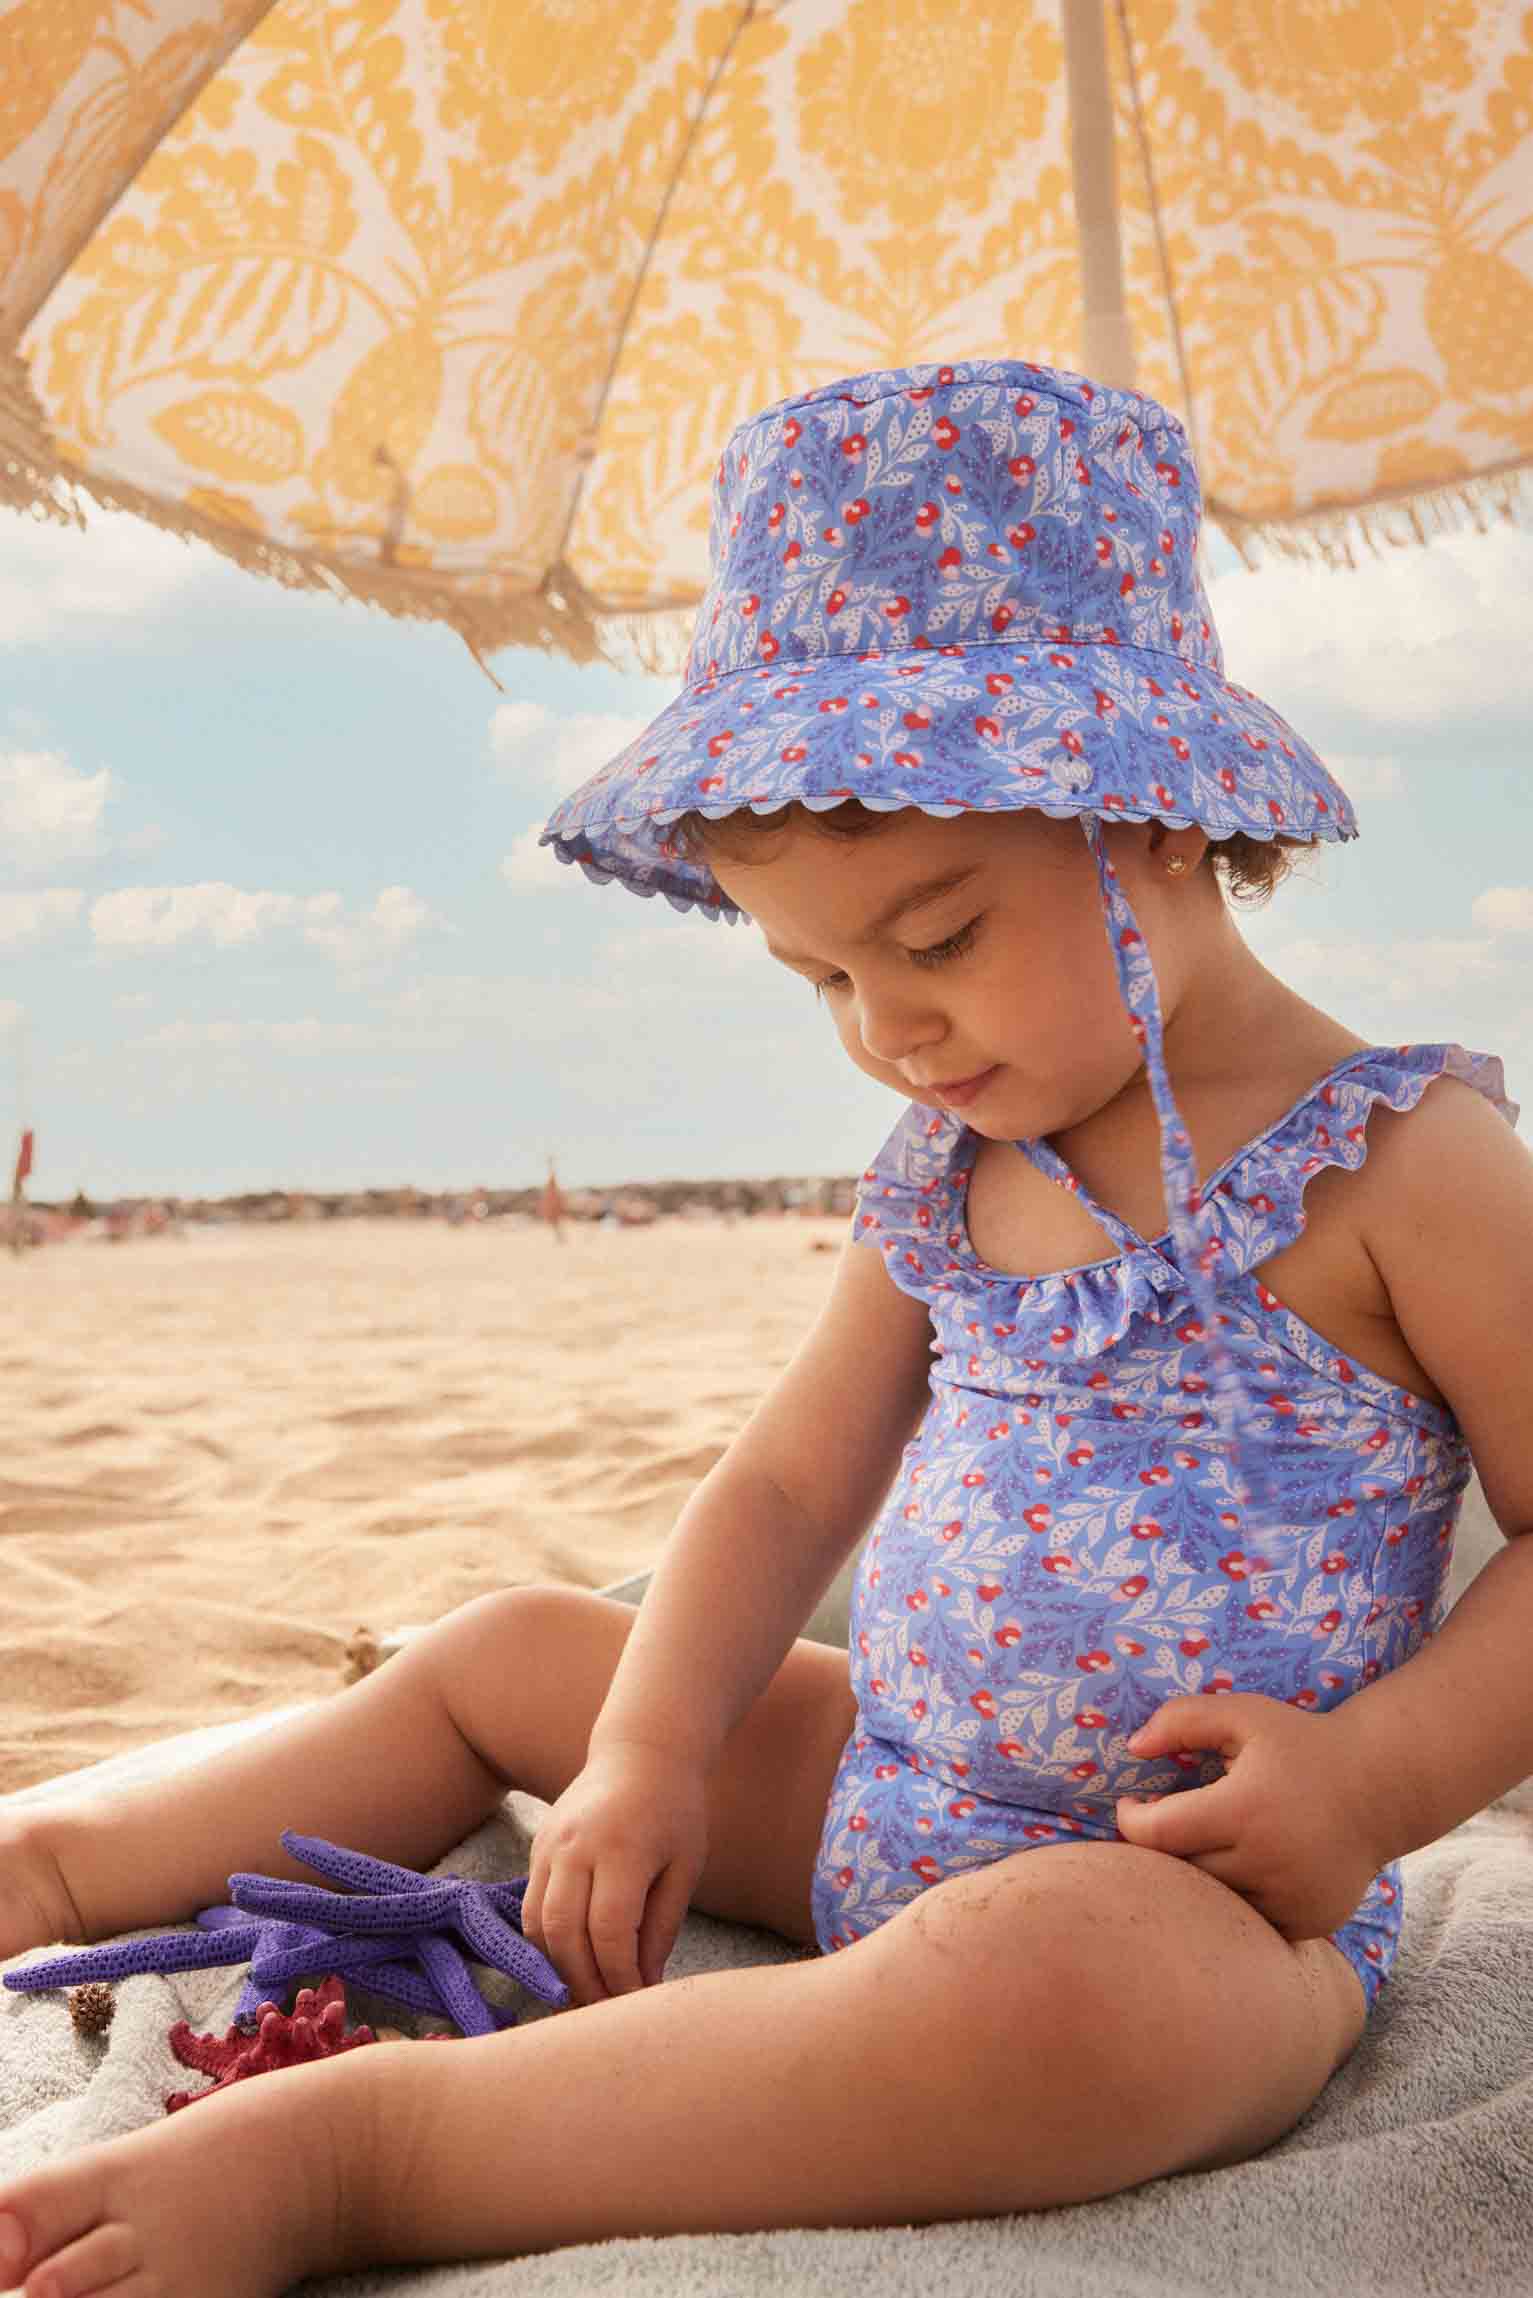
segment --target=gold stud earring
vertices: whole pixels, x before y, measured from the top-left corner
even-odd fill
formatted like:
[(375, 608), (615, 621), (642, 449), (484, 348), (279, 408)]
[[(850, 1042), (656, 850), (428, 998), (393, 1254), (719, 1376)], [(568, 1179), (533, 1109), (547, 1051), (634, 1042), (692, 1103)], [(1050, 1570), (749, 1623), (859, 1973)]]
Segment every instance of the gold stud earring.
[(1173, 855), (1168, 861), (1166, 866), (1169, 873), (1178, 874), (1184, 871), (1188, 866), (1186, 858), (1181, 855)]

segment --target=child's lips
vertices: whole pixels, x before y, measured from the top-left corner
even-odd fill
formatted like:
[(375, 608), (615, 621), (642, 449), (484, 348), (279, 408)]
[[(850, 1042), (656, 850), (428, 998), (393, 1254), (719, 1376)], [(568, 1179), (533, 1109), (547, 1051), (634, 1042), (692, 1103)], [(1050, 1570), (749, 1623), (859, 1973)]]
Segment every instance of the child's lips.
[(1000, 1064), (993, 1066), (964, 1080), (935, 1083), (924, 1089), (930, 1092), (940, 1101), (952, 1106), (967, 1106), (984, 1090), (999, 1073)]

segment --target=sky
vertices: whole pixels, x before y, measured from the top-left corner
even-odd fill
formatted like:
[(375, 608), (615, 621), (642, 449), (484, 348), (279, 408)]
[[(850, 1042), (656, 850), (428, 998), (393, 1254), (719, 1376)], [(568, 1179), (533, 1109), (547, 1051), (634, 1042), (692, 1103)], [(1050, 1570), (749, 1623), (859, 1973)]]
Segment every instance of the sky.
[[(625, 745), (671, 700), (680, 683), (508, 648), (493, 658), (499, 694), (455, 635), (321, 594), (293, 593), (125, 515), (90, 510), (84, 532), (0, 510), (0, 1145), (23, 1116), (37, 1129), (34, 1199), (297, 1189), (531, 1187), (555, 1153), (565, 1183), (860, 1172), (900, 1112), (900, 1099), (850, 1068), (810, 987), (765, 956), (756, 927), (707, 924), (558, 864), (536, 836), (556, 801)], [(1235, 912), (1261, 962), (1369, 1043), (1452, 1040), (1502, 1058), (1522, 1137), (1533, 1143), (1533, 535), (1498, 521), (1327, 572), (1272, 558), (1251, 572), (1211, 533), (1207, 577), (1230, 676), (1274, 705), (1315, 747), (1355, 802), (1361, 837), (1305, 860), (1265, 910)]]

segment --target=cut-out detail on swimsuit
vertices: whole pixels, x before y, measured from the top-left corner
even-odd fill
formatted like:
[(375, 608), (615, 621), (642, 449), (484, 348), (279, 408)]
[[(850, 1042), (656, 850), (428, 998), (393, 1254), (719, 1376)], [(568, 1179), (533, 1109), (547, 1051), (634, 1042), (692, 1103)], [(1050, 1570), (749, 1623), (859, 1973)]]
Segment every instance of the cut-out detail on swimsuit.
[[(1100, 1201), (1050, 1142), (1025, 1136), (1014, 1143), (1041, 1175), (1070, 1192), (1092, 1219), (1120, 1244), (1120, 1252), (1085, 1263), (1030, 1274), (1002, 1270), (979, 1254), (968, 1227), (968, 1187), (981, 1140), (966, 1127), (955, 1144), (950, 1170), (957, 1195), (952, 1244), (977, 1275), (1030, 1292), (1033, 1288), (1107, 1276), (1129, 1263), (1156, 1270), (1157, 1290), (1183, 1282), (1170, 1252), (1170, 1228), (1147, 1239)], [(1273, 1343), (1310, 1372), (1324, 1371), (1342, 1379), (1352, 1392), (1374, 1396), (1381, 1411), (1406, 1411), (1447, 1437), (1460, 1427), (1450, 1406), (1377, 1369), (1304, 1316), (1260, 1277), (1258, 1265), (1223, 1276), (1221, 1288), (1264, 1319)], [(1355, 1067), (1382, 1061), (1398, 1068), (1402, 1056), (1427, 1052), (1448, 1055), (1441, 1067), (1411, 1080), (1410, 1108), (1439, 1074), (1462, 1074), (1468, 1062), (1482, 1063), (1454, 1043), (1424, 1046), (1369, 1045), (1345, 1055), (1295, 1099), (1284, 1112), (1225, 1158), (1199, 1187), (1202, 1200), (1229, 1189), (1233, 1175), (1279, 1137)], [(1293, 1211), (1296, 1227), (1260, 1256), (1263, 1263), (1289, 1248), (1308, 1228), (1304, 1195), (1319, 1166), (1302, 1174)], [(1365, 1119), (1380, 1098), (1397, 1107), (1387, 1094), (1370, 1095), (1354, 1171), (1366, 1163), (1369, 1145)], [(1490, 1095), (1515, 1124), (1520, 1109), (1503, 1097), (1499, 1062), (1491, 1058), (1498, 1073)]]
[[(1169, 1227), (1146, 1239), (1096, 1198), (1064, 1158), (1043, 1138), (1021, 1137), (1013, 1143), (1043, 1175), (1071, 1193), (1090, 1216), (1120, 1244), (1121, 1252), (1063, 1269), (1030, 1273), (1001, 1271), (983, 1259), (970, 1237), (966, 1202), (958, 1220), (964, 1247), (979, 1268), (993, 1275), (1023, 1282), (1038, 1282), (1047, 1277), (1078, 1276), (1113, 1265), (1131, 1252), (1146, 1252), (1166, 1261), (1172, 1233)], [(1364, 1060), (1394, 1054), (1395, 1047), (1371, 1046), (1352, 1051), (1319, 1078), (1278, 1117), (1236, 1150), (1199, 1187), (1205, 1200), (1231, 1173), (1299, 1115), (1328, 1086), (1352, 1066)], [(980, 1137), (972, 1135), (953, 1157), (954, 1174), (971, 1175)]]

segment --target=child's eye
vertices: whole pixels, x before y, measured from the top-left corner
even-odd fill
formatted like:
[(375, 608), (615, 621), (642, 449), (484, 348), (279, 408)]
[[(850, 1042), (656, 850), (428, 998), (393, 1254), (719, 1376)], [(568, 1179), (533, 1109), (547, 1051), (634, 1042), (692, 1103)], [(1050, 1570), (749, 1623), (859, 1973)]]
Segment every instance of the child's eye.
[[(915, 964), (923, 966), (941, 965), (962, 954), (972, 945), (982, 920), (978, 916), (943, 941), (924, 949), (912, 949), (906, 953)], [(826, 991), (844, 985), (846, 978), (842, 973), (834, 973), (813, 985), (818, 998)]]

